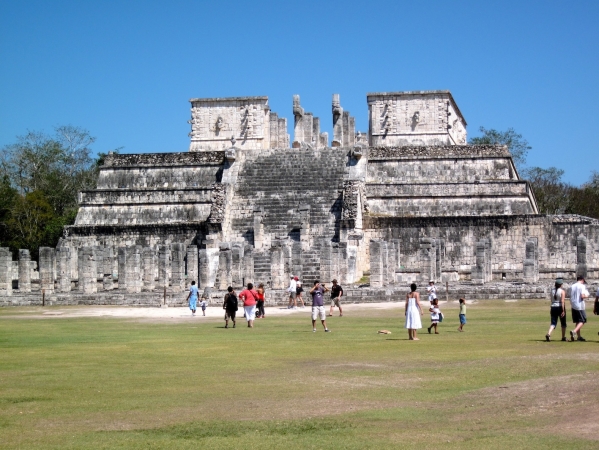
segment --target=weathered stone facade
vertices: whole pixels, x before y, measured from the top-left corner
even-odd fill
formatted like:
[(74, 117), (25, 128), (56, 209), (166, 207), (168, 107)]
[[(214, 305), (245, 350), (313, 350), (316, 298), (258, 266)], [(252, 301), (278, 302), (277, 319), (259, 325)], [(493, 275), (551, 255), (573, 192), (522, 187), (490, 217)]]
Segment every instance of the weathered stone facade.
[(100, 169), (97, 189), (80, 193), (80, 208), (75, 224), (66, 228), (57, 249), (40, 248), (39, 274), (27, 251), (20, 251), (18, 264), (7, 249), (0, 249), (0, 290), (1, 304), (35, 303), (41, 291), (56, 304), (91, 303), (155, 305), (181, 302), (192, 280), (196, 282), (208, 298), (216, 299), (229, 284), (238, 288), (250, 281), (265, 284), (270, 293), (282, 292), (292, 274), (301, 277), (307, 287), (317, 278), (327, 282), (336, 277), (347, 289), (347, 298), (356, 301), (389, 296), (411, 282), (425, 283), (431, 279), (448, 283), (454, 293), (479, 293), (480, 298), (509, 297), (534, 298), (545, 295), (551, 279), (558, 276), (572, 279), (578, 274), (599, 278), (599, 221), (585, 217), (540, 215), (529, 183), (520, 179), (506, 146), (466, 146), (466, 123), (449, 91), (368, 94), (369, 133), (355, 132), (355, 120), (341, 107), (339, 95), (332, 96), (333, 141), (320, 131), (320, 120), (304, 110), (297, 95), (293, 98), (294, 138), (290, 145), (286, 119), (270, 112), (266, 96), (223, 99), (192, 99), (192, 127), (190, 152), (129, 155), (110, 154)]

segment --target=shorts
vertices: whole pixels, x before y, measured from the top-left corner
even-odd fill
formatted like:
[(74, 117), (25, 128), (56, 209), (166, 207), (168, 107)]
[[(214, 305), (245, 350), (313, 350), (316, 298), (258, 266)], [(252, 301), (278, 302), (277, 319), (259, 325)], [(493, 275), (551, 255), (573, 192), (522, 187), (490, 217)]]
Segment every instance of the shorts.
[(257, 305), (252, 305), (250, 306), (244, 306), (245, 314), (247, 322), (255, 320), (256, 306)]
[(459, 316), (460, 324), (463, 325), (467, 323), (466, 316), (465, 314), (459, 314)]
[(326, 319), (326, 314), (324, 306), (312, 306), (312, 320), (316, 320), (319, 316), (321, 321)]
[(335, 297), (337, 298), (331, 298), (331, 307), (335, 306), (340, 307), (340, 301), (339, 297)]
[(437, 324), (439, 323), (439, 319), (432, 319), (431, 317), (431, 324)]
[(562, 307), (551, 307), (550, 313), (551, 317), (551, 325), (554, 327), (558, 326), (557, 325), (558, 317), (562, 328), (566, 328), (567, 326), (566, 317), (565, 313), (563, 317), (561, 315), (562, 311)]
[(587, 321), (586, 312), (583, 310), (578, 310), (572, 309), (572, 315), (573, 323), (577, 324), (580, 323), (586, 323)]
[(234, 321), (236, 317), (236, 311), (232, 311), (226, 310), (225, 315), (225, 320), (229, 320), (230, 319)]
[(297, 296), (296, 292), (290, 292), (289, 294), (289, 298), (292, 299), (296, 299), (296, 294)]

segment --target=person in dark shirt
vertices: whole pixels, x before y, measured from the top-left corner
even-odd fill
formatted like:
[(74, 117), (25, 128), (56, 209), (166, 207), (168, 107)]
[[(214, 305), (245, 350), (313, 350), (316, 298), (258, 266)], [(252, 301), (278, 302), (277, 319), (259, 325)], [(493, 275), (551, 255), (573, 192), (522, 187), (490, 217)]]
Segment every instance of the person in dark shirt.
[(238, 301), (235, 292), (231, 286), (228, 286), (228, 292), (224, 298), (223, 308), (225, 311), (225, 321), (226, 323), (225, 328), (228, 328), (229, 320), (232, 320), (234, 329), (236, 326), (236, 312), (238, 309)]
[(340, 316), (343, 316), (342, 308), (340, 304), (341, 298), (343, 294), (343, 288), (338, 284), (336, 279), (332, 279), (331, 298), (331, 305), (330, 309), (329, 316), (332, 316), (334, 307), (337, 306), (340, 312)]
[(313, 288), (309, 291), (312, 297), (312, 318), (313, 332), (317, 332), (316, 331), (315, 325), (317, 317), (319, 317), (326, 332), (330, 332), (326, 324), (326, 314), (324, 305), (323, 301), (323, 297), (324, 293), (330, 290), (324, 286), (320, 284), (319, 280), (315, 280)]

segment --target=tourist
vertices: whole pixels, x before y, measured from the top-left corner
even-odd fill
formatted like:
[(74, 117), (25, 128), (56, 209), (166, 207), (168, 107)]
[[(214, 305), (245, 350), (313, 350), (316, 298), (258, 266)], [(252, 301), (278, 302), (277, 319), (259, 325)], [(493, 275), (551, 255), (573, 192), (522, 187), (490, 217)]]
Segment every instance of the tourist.
[(249, 328), (253, 328), (256, 312), (256, 306), (257, 292), (253, 288), (253, 283), (247, 283), (247, 289), (243, 290), (239, 295), (239, 299), (243, 302), (243, 305), (245, 313), (245, 317), (247, 321)]
[[(599, 315), (599, 286), (598, 286), (595, 299), (594, 306), (594, 315)], [(598, 334), (599, 336), (599, 331)]]
[(189, 307), (192, 312), (192, 316), (195, 316), (196, 311), (197, 307), (197, 303), (199, 292), (199, 291), (194, 280), (191, 283), (189, 294), (187, 298), (188, 304), (189, 302)]
[(228, 292), (224, 298), (223, 308), (225, 311), (225, 328), (228, 328), (229, 320), (232, 320), (234, 329), (236, 326), (236, 313), (238, 309), (238, 300), (233, 287), (229, 286), (227, 290)]
[[(405, 326), (408, 330), (409, 340), (420, 340), (417, 337), (417, 329), (422, 328), (421, 321), (421, 317), (423, 314), (419, 299), (419, 294), (417, 291), (417, 285), (413, 282), (410, 287), (412, 291), (406, 295), (405, 312)], [(421, 315), (417, 315), (419, 311)]]
[(265, 284), (261, 283), (256, 290), (257, 294), (257, 313), (256, 317), (259, 318), (264, 318), (265, 316), (264, 304), (265, 300), (265, 292), (264, 285)]
[(459, 333), (464, 331), (463, 326), (467, 323), (466, 316), (466, 303), (465, 299), (461, 298), (459, 300), (459, 317), (460, 325), (458, 328)]
[(297, 293), (297, 283), (298, 277), (291, 276), (290, 283), (289, 287), (288, 287), (287, 291), (289, 294), (289, 300), (288, 309), (293, 308), (293, 309), (297, 309), (296, 299)]
[(207, 315), (205, 313), (207, 305), (207, 301), (206, 300), (203, 296), (200, 303), (201, 310), (202, 308), (203, 316)]
[(577, 276), (577, 282), (572, 285), (570, 297), (572, 317), (573, 321), (576, 325), (574, 330), (570, 331), (571, 339), (572, 342), (576, 340), (582, 342), (586, 341), (581, 335), (580, 331), (586, 322), (587, 321), (585, 309), (585, 300), (588, 296), (588, 291), (585, 286), (586, 282), (583, 276)]
[(551, 299), (551, 306), (550, 311), (551, 323), (548, 332), (545, 337), (546, 341), (550, 341), (551, 334), (557, 325), (558, 317), (560, 321), (561, 327), (562, 341), (567, 341), (566, 336), (567, 321), (566, 320), (565, 297), (565, 291), (562, 287), (564, 281), (560, 278), (555, 280), (555, 286), (552, 290)]
[(438, 299), (434, 298), (436, 299), (433, 299), (432, 304), (429, 310), (431, 317), (431, 323), (430, 327), (427, 328), (429, 334), (431, 334), (431, 331), (433, 327), (435, 331), (435, 334), (439, 334), (438, 329), (438, 325), (440, 318), (441, 312), (438, 305)]
[(332, 282), (331, 295), (331, 304), (330, 309), (329, 316), (332, 316), (334, 307), (337, 306), (340, 312), (340, 316), (343, 316), (342, 308), (340, 304), (341, 298), (343, 294), (343, 290), (341, 286), (337, 284), (337, 280), (333, 278)]
[(312, 297), (312, 318), (313, 332), (316, 332), (316, 328), (315, 326), (316, 320), (319, 316), (325, 332), (330, 332), (326, 324), (326, 314), (324, 306), (323, 297), (324, 293), (330, 291), (325, 286), (320, 284), (319, 280), (315, 280), (313, 288), (309, 291)]
[(296, 283), (296, 295), (297, 301), (301, 302), (301, 307), (304, 308), (305, 308), (305, 306), (302, 295), (303, 291), (302, 283), (299, 279)]
[(430, 280), (429, 285), (427, 288), (428, 297), (428, 301), (430, 302), (432, 307), (433, 300), (437, 298), (436, 291), (437, 293), (437, 288), (436, 288), (434, 280)]

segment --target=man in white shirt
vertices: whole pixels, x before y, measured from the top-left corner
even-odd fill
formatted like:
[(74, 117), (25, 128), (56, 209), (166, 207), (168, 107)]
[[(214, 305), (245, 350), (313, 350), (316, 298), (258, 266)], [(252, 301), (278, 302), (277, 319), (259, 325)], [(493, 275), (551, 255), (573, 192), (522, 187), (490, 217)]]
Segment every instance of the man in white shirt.
[(585, 300), (589, 295), (588, 291), (585, 286), (586, 283), (583, 276), (578, 276), (576, 284), (572, 284), (570, 298), (573, 321), (576, 325), (575, 329), (570, 332), (572, 342), (576, 340), (585, 342), (585, 339), (581, 336), (580, 331), (583, 326), (587, 321), (585, 309)]
[(296, 300), (297, 290), (297, 283), (298, 277), (291, 276), (289, 288), (287, 290), (289, 293), (289, 303), (288, 308), (298, 309), (297, 308)]

